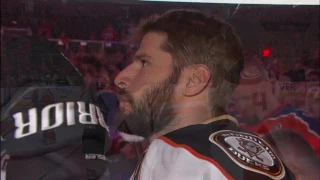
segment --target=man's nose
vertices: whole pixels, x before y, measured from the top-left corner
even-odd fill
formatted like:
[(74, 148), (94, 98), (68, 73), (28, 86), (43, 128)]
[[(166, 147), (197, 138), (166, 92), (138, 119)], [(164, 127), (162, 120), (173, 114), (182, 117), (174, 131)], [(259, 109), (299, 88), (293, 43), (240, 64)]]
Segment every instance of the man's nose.
[(126, 90), (132, 81), (135, 75), (135, 73), (133, 73), (133, 68), (129, 65), (118, 74), (115, 79), (114, 82), (118, 89), (119, 88), (121, 90)]

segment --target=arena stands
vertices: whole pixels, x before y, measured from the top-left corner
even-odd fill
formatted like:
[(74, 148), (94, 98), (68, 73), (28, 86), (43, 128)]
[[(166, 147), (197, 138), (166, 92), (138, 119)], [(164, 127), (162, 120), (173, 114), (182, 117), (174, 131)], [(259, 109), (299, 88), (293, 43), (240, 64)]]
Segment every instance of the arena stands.
[[(158, 4), (159, 6), (155, 7), (147, 3), (143, 6), (138, 3), (134, 5), (128, 4), (114, 4), (106, 3), (102, 6), (96, 3), (83, 3), (79, 5), (75, 3), (56, 3), (51, 6), (43, 2), (35, 3), (34, 9), (29, 11), (21, 9), (16, 11), (10, 10), (9, 5), (2, 7), (6, 16), (3, 20), (1, 26), (1, 36), (2, 44), (18, 37), (25, 36), (36, 36), (50, 41), (51, 44), (57, 46), (62, 54), (74, 65), (81, 74), (86, 84), (95, 83), (95, 91), (107, 91), (119, 96), (118, 91), (113, 82), (118, 73), (131, 63), (131, 58), (137, 48), (137, 44), (130, 44), (128, 41), (141, 19), (147, 15), (165, 10), (171, 5)], [(319, 112), (320, 106), (320, 62), (319, 43), (313, 42), (307, 47), (309, 40), (313, 39), (314, 29), (307, 33), (293, 33), (280, 39), (283, 34), (272, 33), (267, 30), (261, 30), (269, 24), (265, 21), (261, 22), (259, 18), (265, 18), (266, 14), (257, 14), (251, 19), (252, 13), (258, 13), (262, 7), (248, 8), (235, 15), (230, 13), (236, 6), (225, 7), (217, 4), (214, 8), (218, 15), (224, 14), (228, 21), (238, 27), (243, 39), (246, 52), (245, 61), (260, 61), (266, 70), (269, 78), (276, 84), (272, 90), (278, 101), (283, 105), (290, 105), (306, 116), (316, 119), (320, 122), (320, 116)], [(127, 179), (132, 171), (136, 162), (142, 155), (148, 143), (141, 144), (134, 142), (128, 142), (120, 136), (119, 131), (131, 134), (130, 130), (125, 123), (115, 122), (111, 135), (109, 151), (105, 153), (113, 161), (118, 163), (112, 171), (121, 174), (117, 168), (128, 162), (124, 175)], [(15, 87), (25, 78), (22, 72), (26, 69), (34, 69), (32, 76), (35, 80), (61, 67), (50, 58), (37, 69), (23, 60), (23, 56), (18, 60), (1, 62), (1, 78), (1, 87)], [(236, 117), (240, 122), (244, 122), (243, 117), (237, 110), (233, 102), (229, 103), (228, 112)], [(208, 11), (213, 12), (210, 8), (198, 5), (188, 4), (184, 5), (173, 5), (177, 7), (194, 7)], [(310, 10), (311, 14), (300, 17), (301, 21), (314, 16), (309, 6), (304, 9), (297, 11), (296, 15), (300, 15), (300, 12)], [(69, 86), (59, 90), (61, 97), (70, 95), (72, 91)], [(23, 96), (25, 101), (21, 101), (16, 105), (23, 107), (32, 97), (31, 93)], [(298, 43), (287, 48), (292, 34)], [(2, 98), (11, 93), (9, 89), (2, 88), (1, 94)], [(264, 49), (274, 45), (265, 39), (273, 39), (276, 45), (265, 53)], [(247, 26), (260, 33), (247, 33)], [(275, 14), (285, 10), (274, 8)], [(1, 98), (1, 105), (8, 100)], [(311, 22), (310, 28), (314, 27), (316, 23)], [(254, 26), (248, 22), (255, 21)], [(283, 53), (292, 51), (290, 55)], [(126, 102), (119, 102), (120, 106)], [(115, 180), (121, 176), (117, 174)], [(274, 17), (268, 17), (271, 21)], [(127, 160), (125, 156), (131, 156)], [(296, 45), (296, 49), (291, 48)], [(264, 34), (273, 34), (268, 36)]]

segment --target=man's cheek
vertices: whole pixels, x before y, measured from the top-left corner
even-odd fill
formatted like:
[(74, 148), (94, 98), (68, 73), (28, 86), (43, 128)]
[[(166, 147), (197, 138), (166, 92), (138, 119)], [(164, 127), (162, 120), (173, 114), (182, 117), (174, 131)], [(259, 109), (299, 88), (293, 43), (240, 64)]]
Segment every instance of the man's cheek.
[(146, 83), (143, 82), (143, 80), (137, 81), (139, 82), (133, 82), (130, 84), (130, 88), (129, 86), (127, 90), (133, 97), (140, 97), (143, 92), (154, 84)]
[(141, 86), (146, 85), (150, 85), (155, 83), (158, 82), (157, 78), (159, 77), (155, 75), (154, 74), (160, 71), (154, 71), (152, 72), (142, 72), (138, 74), (135, 78), (135, 82), (138, 84), (143, 85)]
[(131, 105), (136, 104), (137, 104), (137, 101), (138, 103), (141, 99), (143, 95), (143, 91), (141, 90), (131, 93), (132, 97), (132, 100)]

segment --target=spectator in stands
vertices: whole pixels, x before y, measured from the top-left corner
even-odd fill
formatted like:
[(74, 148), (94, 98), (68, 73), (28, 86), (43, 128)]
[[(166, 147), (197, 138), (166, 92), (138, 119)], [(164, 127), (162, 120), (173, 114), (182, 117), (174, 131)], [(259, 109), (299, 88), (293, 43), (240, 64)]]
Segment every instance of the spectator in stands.
[(117, 69), (121, 70), (123, 68), (124, 58), (125, 58), (124, 54), (121, 50), (117, 50), (116, 53), (110, 56), (109, 57), (108, 59), (110, 64), (116, 66), (117, 68)]
[(72, 59), (72, 62), (76, 67), (82, 76), (84, 76), (86, 72), (86, 69), (85, 64), (82, 63), (82, 59), (77, 58), (77, 57), (75, 54)]
[(133, 48), (129, 47), (126, 49), (126, 59), (130, 61), (131, 61), (132, 56), (134, 55), (134, 51)]
[(120, 70), (114, 65), (109, 65), (108, 67), (110, 74), (111, 82), (113, 82), (116, 76), (119, 74)]
[(137, 28), (137, 24), (135, 20), (135, 19), (132, 18), (129, 23), (127, 29), (129, 35), (132, 35), (134, 33), (136, 26)]
[(245, 62), (245, 67), (241, 74), (240, 85), (235, 90), (233, 96), (233, 101), (235, 105), (235, 111), (241, 114), (244, 123), (240, 124), (239, 126), (244, 129), (255, 133), (259, 135), (263, 135), (268, 133), (273, 129), (291, 129), (301, 134), (313, 147), (316, 152), (320, 154), (319, 150), (320, 150), (319, 142), (320, 138), (320, 126), (319, 121), (312, 117), (309, 113), (299, 110), (298, 110), (290, 105), (283, 104), (279, 102), (275, 92), (277, 92), (279, 87), (278, 83), (275, 83), (269, 79), (266, 70), (257, 63), (255, 62)]
[(302, 136), (295, 132), (290, 130), (277, 130), (271, 132), (267, 134), (263, 137), (272, 147), (276, 152), (276, 153), (294, 174), (301, 180), (314, 180), (319, 179), (320, 176), (319, 171), (320, 167), (320, 163), (319, 159), (312, 149), (312, 147), (305, 140)]
[(309, 69), (306, 74), (306, 88), (309, 89), (315, 87), (319, 87), (320, 85), (320, 68), (316, 69), (312, 68), (313, 69)]
[(123, 42), (126, 42), (128, 38), (128, 34), (125, 29), (123, 29), (120, 34), (120, 38), (119, 36), (120, 39), (119, 40)]
[(262, 58), (263, 63), (265, 66), (265, 68), (269, 74), (270, 77), (270, 75), (275, 76), (276, 79), (279, 79), (279, 76), (284, 73), (282, 61), (280, 59), (273, 57), (264, 57), (266, 58)]
[(97, 40), (96, 33), (95, 32), (91, 32), (89, 36), (89, 40)]
[(319, 82), (320, 80), (320, 70), (313, 69), (309, 69), (306, 74), (306, 80), (309, 82)]
[(290, 77), (293, 82), (299, 82), (304, 81), (306, 80), (305, 73), (305, 66), (304, 66), (302, 61), (300, 61), (295, 64), (295, 68), (293, 70), (289, 70), (282, 75)]
[(51, 38), (51, 28), (48, 22), (46, 21), (48, 20), (43, 19), (40, 25), (39, 24), (37, 35), (45, 38)]
[(86, 47), (81, 45), (80, 45), (76, 54), (73, 58), (72, 60), (73, 64), (77, 66), (78, 68), (78, 66), (82, 66), (81, 62), (79, 61), (82, 61), (82, 58), (87, 55), (86, 51)]
[(282, 82), (286, 82), (284, 81), (291, 82), (293, 81), (291, 77), (291, 74), (290, 74), (287, 72), (279, 76), (279, 81)]
[(98, 64), (97, 62), (96, 65), (98, 79), (97, 84), (98, 82), (98, 90), (112, 91), (110, 90), (111, 86), (110, 73), (107, 69), (106, 67), (102, 66), (100, 62), (98, 60)]
[(88, 88), (92, 87), (90, 85), (93, 80), (96, 73), (96, 67), (95, 65), (97, 61), (95, 56), (86, 55), (82, 57), (77, 59), (77, 63), (75, 64), (77, 68), (83, 77), (85, 82), (87, 86), (87, 88)]
[(102, 34), (102, 40), (110, 42), (111, 41), (117, 41), (118, 39), (118, 35), (116, 31), (111, 23), (108, 23), (108, 24)]
[(303, 64), (306, 68), (319, 68), (320, 63), (319, 58), (319, 50), (318, 50), (316, 51), (314, 52), (316, 53), (312, 53), (307, 51), (303, 53), (301, 57)]
[(59, 38), (62, 42), (63, 44), (67, 44), (70, 40), (64, 31), (63, 30), (60, 34)]
[(30, 18), (31, 20), (30, 14), (25, 12), (25, 13), (22, 14), (20, 18), (21, 18), (20, 23), (21, 21), (21, 27), (26, 28), (31, 27), (31, 23)]
[(320, 106), (320, 88), (319, 86), (317, 87), (312, 87), (312, 88), (308, 90), (306, 100), (306, 107), (307, 111), (309, 111), (313, 116), (319, 120), (320, 120), (320, 110), (319, 112)]

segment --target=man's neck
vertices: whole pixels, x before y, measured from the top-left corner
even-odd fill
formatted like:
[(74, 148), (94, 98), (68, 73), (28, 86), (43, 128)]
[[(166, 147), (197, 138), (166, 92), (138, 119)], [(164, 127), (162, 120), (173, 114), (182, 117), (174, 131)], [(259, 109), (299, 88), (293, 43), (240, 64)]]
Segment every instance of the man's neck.
[(199, 102), (201, 103), (193, 103), (189, 105), (182, 105), (177, 108), (176, 109), (178, 113), (174, 121), (169, 125), (166, 127), (169, 127), (155, 134), (148, 138), (150, 142), (159, 137), (166, 134), (171, 132), (191, 125), (200, 124), (212, 118), (209, 109), (203, 102)]

